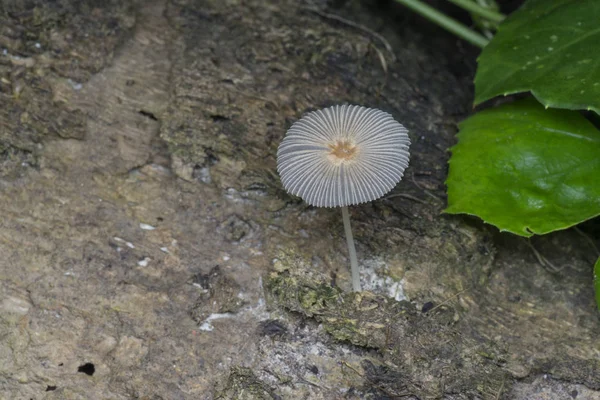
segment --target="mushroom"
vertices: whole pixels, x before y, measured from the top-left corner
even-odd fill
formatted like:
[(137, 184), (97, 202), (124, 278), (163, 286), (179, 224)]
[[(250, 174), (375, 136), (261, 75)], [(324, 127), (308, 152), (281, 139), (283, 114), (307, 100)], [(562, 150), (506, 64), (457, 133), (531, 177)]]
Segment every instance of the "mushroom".
[(392, 115), (377, 109), (372, 109), (354, 105), (338, 105), (308, 113), (292, 125), (278, 148), (277, 157), (277, 168), (286, 191), (301, 198), (310, 205), (318, 207), (341, 207), (351, 266), (353, 291), (361, 290), (356, 252), (349, 219), (348, 206), (368, 202), (379, 198), (391, 190), (401, 179), (408, 164), (410, 140), (405, 127), (393, 119)]

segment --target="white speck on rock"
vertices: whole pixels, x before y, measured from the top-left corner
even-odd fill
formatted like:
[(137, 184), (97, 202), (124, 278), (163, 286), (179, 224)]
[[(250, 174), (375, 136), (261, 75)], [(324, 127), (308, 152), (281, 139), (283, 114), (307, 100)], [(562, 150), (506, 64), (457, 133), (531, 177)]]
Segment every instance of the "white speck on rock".
[(238, 195), (238, 191), (233, 188), (228, 188), (226, 191), (225, 197), (231, 200), (240, 200), (236, 197), (240, 197)]
[(165, 253), (170, 253), (167, 247), (161, 247), (160, 250)]
[(118, 242), (126, 243), (125, 244), (126, 246), (132, 249), (136, 247), (130, 242), (128, 242), (123, 239), (119, 237), (114, 237), (113, 239)]
[(217, 319), (230, 318), (234, 315), (230, 313), (215, 313), (208, 316), (199, 327), (199, 330), (208, 332), (213, 331), (214, 328), (210, 322)]
[(74, 81), (70, 79), (67, 79), (67, 82), (71, 85), (74, 90), (78, 91), (82, 89), (83, 85), (80, 83)]
[(209, 167), (201, 167), (203, 168), (199, 169), (198, 174), (197, 176), (200, 181), (209, 185), (212, 181)]
[(139, 261), (138, 260), (138, 265), (142, 267), (147, 267), (152, 258), (146, 257), (145, 258)]
[[(250, 196), (249, 192), (240, 192), (233, 188), (228, 188), (224, 196), (226, 198), (234, 203), (247, 204), (252, 204), (253, 202), (252, 200), (247, 198)], [(255, 195), (259, 194), (255, 192), (254, 195)]]
[(142, 223), (139, 224), (139, 225), (141, 229), (146, 230), (153, 230), (157, 229), (155, 227), (148, 224)]
[[(265, 298), (261, 296), (255, 304), (246, 306), (236, 313), (215, 313), (210, 315), (199, 325), (199, 330), (209, 332), (213, 330), (214, 328), (210, 322), (217, 319), (230, 318), (242, 318), (250, 316), (252, 320), (262, 320), (270, 318), (270, 314), (267, 310)], [(262, 278), (259, 276), (258, 284), (261, 294), (263, 291), (263, 285)], [(242, 298), (245, 297), (243, 293), (239, 293), (237, 297)], [(198, 284), (194, 284), (195, 287)]]
[(365, 260), (361, 263), (361, 280), (363, 284), (363, 289), (385, 294), (393, 298), (397, 301), (407, 300), (403, 287), (404, 287), (404, 279), (397, 280), (386, 274), (387, 264), (385, 260), (377, 258)]

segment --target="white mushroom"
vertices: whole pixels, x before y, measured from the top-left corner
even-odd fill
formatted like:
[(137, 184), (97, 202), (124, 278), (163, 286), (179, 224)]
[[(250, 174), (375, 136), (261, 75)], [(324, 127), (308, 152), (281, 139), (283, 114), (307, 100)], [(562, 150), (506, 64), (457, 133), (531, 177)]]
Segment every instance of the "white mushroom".
[(409, 149), (410, 142), (406, 128), (393, 119), (391, 115), (380, 110), (351, 105), (338, 105), (308, 113), (291, 126), (279, 147), (277, 155), (278, 170), (284, 187), (289, 193), (300, 197), (309, 204), (318, 207), (342, 207), (343, 221), (349, 249), (354, 291), (360, 291), (360, 282), (356, 253), (351, 230), (347, 206), (368, 202), (379, 198), (391, 190), (401, 179), (409, 161)]

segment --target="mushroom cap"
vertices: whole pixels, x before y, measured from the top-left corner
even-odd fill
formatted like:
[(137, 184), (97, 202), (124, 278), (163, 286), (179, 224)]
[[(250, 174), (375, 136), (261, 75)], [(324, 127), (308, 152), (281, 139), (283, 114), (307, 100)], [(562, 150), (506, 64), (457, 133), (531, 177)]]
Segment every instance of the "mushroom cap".
[(379, 198), (391, 190), (401, 179), (408, 164), (410, 140), (405, 127), (393, 119), (389, 113), (356, 105), (338, 105), (309, 113), (292, 125), (278, 148), (277, 157), (277, 168), (286, 191), (301, 198), (309, 204), (318, 207), (336, 207), (353, 205), (371, 201)]

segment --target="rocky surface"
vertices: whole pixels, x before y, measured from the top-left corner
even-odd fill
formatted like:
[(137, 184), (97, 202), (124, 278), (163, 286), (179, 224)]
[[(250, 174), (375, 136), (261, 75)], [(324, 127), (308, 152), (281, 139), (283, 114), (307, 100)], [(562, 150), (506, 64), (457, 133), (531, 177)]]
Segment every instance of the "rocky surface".
[[(316, 2), (155, 0), (147, 2), (42, 0), (0, 2), (0, 327), (0, 399), (386, 399), (600, 399), (600, 324), (593, 303), (591, 269), (600, 232), (597, 222), (529, 241), (499, 233), (469, 218), (443, 215), (446, 162), (457, 124), (469, 111), (475, 52), (443, 32), (430, 28), (401, 8), (349, 1), (335, 7)], [(352, 294), (340, 210), (310, 208), (282, 191), (275, 170), (276, 147), (290, 124), (307, 111), (343, 101), (386, 109), (410, 129), (412, 160), (404, 181), (385, 198), (350, 210), (366, 293)]]

